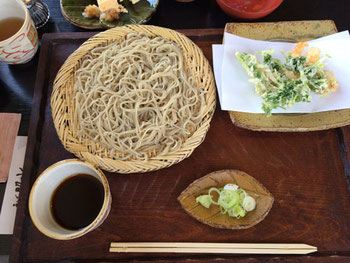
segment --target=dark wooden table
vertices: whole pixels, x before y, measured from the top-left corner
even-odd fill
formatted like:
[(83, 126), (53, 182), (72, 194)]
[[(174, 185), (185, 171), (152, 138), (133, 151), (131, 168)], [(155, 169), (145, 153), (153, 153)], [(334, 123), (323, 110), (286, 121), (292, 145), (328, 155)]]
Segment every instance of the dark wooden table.
[[(173, 0), (161, 0), (158, 9), (148, 24), (157, 25), (175, 29), (218, 28), (223, 28), (227, 22), (234, 22), (239, 21), (226, 16), (217, 5), (214, 0), (197, 0), (191, 3), (180, 3)], [(10, 66), (0, 62), (0, 88), (1, 92), (0, 101), (0, 112), (17, 112), (22, 113), (22, 120), (19, 135), (28, 135), (29, 118), (32, 106), (32, 99), (38, 63), (39, 52), (32, 61), (24, 65)], [(339, 31), (350, 29), (350, 3), (346, 0), (331, 1), (325, 0), (311, 1), (313, 0), (285, 0), (283, 4), (274, 12), (270, 15), (257, 21), (261, 22), (274, 21), (303, 20), (333, 19)], [(344, 175), (344, 180), (350, 181), (350, 166), (349, 162), (350, 156), (350, 126), (332, 131), (332, 145), (337, 147), (337, 153), (326, 151), (324, 161), (329, 154), (329, 158), (333, 158), (331, 154), (336, 154), (340, 158), (341, 162), (337, 162), (337, 171), (341, 170)], [(47, 0), (46, 2), (50, 8), (51, 16), (48, 24), (43, 28), (38, 31), (41, 37), (44, 33), (61, 32), (77, 32), (88, 31), (76, 27), (68, 23), (62, 16), (60, 12), (58, 0)], [(0, 254), (8, 254), (10, 250), (11, 236), (0, 236)], [(344, 253), (336, 254), (335, 262), (346, 262), (347, 258), (343, 258)], [(328, 132), (317, 133), (319, 142), (322, 147), (322, 140), (323, 136), (327, 136)], [(2, 202), (2, 198), (5, 185), (1, 183), (0, 190), (0, 203)], [(18, 244), (22, 240), (14, 240)], [(328, 147), (324, 147), (323, 150), (327, 151)], [(344, 240), (348, 239), (348, 232)], [(61, 258), (68, 260), (64, 255)], [(38, 253), (42, 249), (38, 247)], [(240, 129), (236, 130), (239, 134)], [(327, 231), (322, 229), (319, 231)], [(291, 261), (295, 259), (290, 258)]]

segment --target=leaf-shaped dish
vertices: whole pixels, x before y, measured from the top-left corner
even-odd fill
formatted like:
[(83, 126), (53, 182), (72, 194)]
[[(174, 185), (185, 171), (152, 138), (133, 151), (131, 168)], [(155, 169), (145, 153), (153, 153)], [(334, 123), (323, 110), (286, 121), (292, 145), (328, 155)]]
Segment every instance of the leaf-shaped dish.
[[(260, 183), (253, 177), (241, 171), (235, 170), (223, 170), (219, 171), (213, 172), (195, 181), (191, 184), (182, 192), (178, 198), (179, 201), (186, 212), (201, 222), (216, 228), (237, 229), (244, 229), (252, 227), (263, 220), (269, 212), (273, 204), (274, 199), (270, 192)], [(208, 209), (196, 202), (196, 197), (197, 197), (203, 194), (208, 194), (208, 190), (212, 187), (222, 187), (230, 183), (236, 184), (243, 189), (256, 200), (256, 208), (252, 211), (247, 213), (246, 216), (238, 219), (236, 218), (230, 217), (226, 214), (221, 214), (218, 206), (212, 204), (209, 209)]]
[(60, 0), (61, 11), (63, 15), (67, 21), (76, 26), (87, 29), (97, 29), (112, 28), (117, 26), (121, 26), (129, 24), (142, 24), (147, 22), (155, 11), (158, 4), (160, 0), (141, 0), (137, 3), (133, 5), (130, 0), (123, 0), (122, 5), (128, 10), (128, 14), (121, 14), (119, 19), (111, 22), (98, 19), (100, 18), (85, 18), (82, 14), (84, 10), (87, 5), (93, 4), (97, 5), (97, 0)]

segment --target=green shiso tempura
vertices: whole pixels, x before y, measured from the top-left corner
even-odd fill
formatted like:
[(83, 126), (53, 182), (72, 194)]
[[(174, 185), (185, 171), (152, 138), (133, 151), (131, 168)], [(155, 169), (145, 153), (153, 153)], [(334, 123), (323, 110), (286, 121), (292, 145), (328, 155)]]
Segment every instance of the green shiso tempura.
[[(304, 47), (308, 44), (304, 42), (299, 42), (293, 50), (293, 52), (283, 53), (285, 60), (285, 64), (279, 60), (272, 57), (274, 50), (262, 51), (255, 54), (243, 53), (235, 52), (236, 56), (248, 74), (250, 78), (249, 82), (252, 82), (255, 86), (256, 93), (263, 99), (262, 109), (267, 116), (271, 116), (271, 111), (276, 108), (286, 109), (298, 102), (311, 102), (311, 92), (323, 95), (326, 95), (337, 88), (338, 84), (336, 79), (332, 72), (324, 69), (325, 65), (324, 61), (328, 56), (320, 57), (320, 49), (312, 47), (307, 51), (306, 56), (301, 55)], [(258, 61), (258, 55), (262, 55), (262, 61)]]

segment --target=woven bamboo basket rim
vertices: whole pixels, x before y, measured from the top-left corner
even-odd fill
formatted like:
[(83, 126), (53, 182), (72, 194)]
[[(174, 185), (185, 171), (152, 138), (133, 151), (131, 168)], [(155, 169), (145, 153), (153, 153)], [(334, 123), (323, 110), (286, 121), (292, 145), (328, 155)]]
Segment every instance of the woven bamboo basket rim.
[[(58, 72), (54, 81), (51, 97), (51, 106), (54, 125), (57, 132), (58, 136), (66, 150), (72, 153), (81, 159), (89, 162), (105, 170), (120, 173), (135, 173), (152, 171), (167, 167), (177, 163), (190, 156), (194, 149), (202, 143), (210, 126), (210, 122), (214, 114), (216, 103), (216, 92), (213, 74), (211, 67), (200, 48), (184, 35), (176, 31), (161, 27), (146, 25), (128, 25), (126, 26), (114, 28), (100, 33), (92, 37), (85, 42), (74, 52), (68, 57)], [(73, 100), (74, 72), (80, 66), (83, 56), (96, 46), (106, 45), (115, 42), (122, 41), (125, 36), (130, 33), (142, 33), (146, 34), (150, 37), (160, 36), (179, 44), (183, 53), (185, 68), (189, 74), (193, 77), (197, 86), (205, 90), (205, 99), (206, 103), (204, 107), (202, 120), (197, 128), (190, 137), (185, 140), (180, 148), (176, 152), (163, 155), (157, 155), (157, 152), (146, 161), (140, 160), (119, 160), (112, 154), (110, 150), (91, 140), (87, 143), (78, 138), (74, 129), (73, 120), (74, 105)]]

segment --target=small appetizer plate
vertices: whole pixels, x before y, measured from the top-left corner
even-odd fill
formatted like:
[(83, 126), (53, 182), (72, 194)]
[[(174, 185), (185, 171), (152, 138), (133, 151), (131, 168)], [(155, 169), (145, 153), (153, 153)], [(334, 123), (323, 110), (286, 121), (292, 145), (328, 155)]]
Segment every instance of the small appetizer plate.
[(97, 0), (60, 0), (61, 12), (65, 19), (72, 24), (79, 27), (87, 29), (101, 29), (112, 28), (117, 26), (121, 26), (131, 24), (142, 24), (147, 22), (151, 17), (154, 12), (155, 12), (159, 2), (159, 0), (140, 0), (137, 4), (132, 4), (130, 0), (125, 0), (120, 3), (129, 11), (126, 14), (122, 13), (119, 19), (113, 21), (109, 21), (101, 20), (98, 18), (87, 18), (82, 15), (86, 6), (91, 5), (97, 5)]
[[(330, 129), (344, 126), (350, 124), (350, 109), (344, 109), (342, 110), (337, 110), (313, 113), (301, 114), (273, 114), (269, 117), (266, 117), (265, 114), (258, 114), (232, 111), (228, 112), (234, 125), (251, 130), (261, 131), (284, 132), (303, 132)], [(329, 20), (316, 21), (292, 21), (282, 22), (260, 23), (230, 23), (226, 24), (225, 31), (239, 36), (258, 40), (295, 42), (306, 41), (317, 38), (336, 33), (337, 29), (333, 21)]]
[[(268, 214), (273, 204), (274, 199), (271, 193), (260, 183), (256, 179), (242, 171), (234, 170), (221, 170), (209, 174), (196, 180), (183, 191), (178, 198), (178, 200), (183, 208), (187, 213), (203, 223), (216, 228), (222, 228), (238, 230), (239, 229), (247, 229), (261, 222)], [(221, 214), (219, 206), (211, 205), (209, 209), (196, 202), (197, 196), (208, 194), (209, 189), (213, 187), (220, 188), (225, 186), (227, 184), (236, 184), (256, 200), (256, 206), (254, 210), (247, 213), (244, 217), (238, 218), (228, 216), (228, 214)]]

